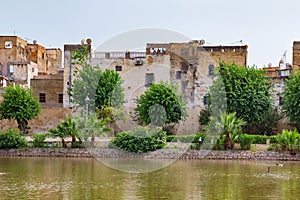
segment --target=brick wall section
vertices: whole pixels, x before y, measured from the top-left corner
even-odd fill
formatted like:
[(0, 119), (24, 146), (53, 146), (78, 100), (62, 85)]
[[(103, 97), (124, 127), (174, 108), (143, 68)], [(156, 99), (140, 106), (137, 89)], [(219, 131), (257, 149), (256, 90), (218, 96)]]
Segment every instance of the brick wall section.
[(293, 68), (295, 72), (299, 70), (300, 68), (300, 41), (294, 41), (293, 46), (293, 62), (292, 60), (293, 64), (292, 63), (293, 67)]

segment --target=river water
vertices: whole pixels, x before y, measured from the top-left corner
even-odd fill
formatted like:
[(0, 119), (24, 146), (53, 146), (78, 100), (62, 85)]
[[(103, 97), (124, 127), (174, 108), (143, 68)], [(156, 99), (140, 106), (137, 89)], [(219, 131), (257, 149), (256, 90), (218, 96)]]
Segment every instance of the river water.
[(300, 199), (300, 162), (287, 162), (280, 166), (276, 166), (276, 162), (264, 161), (194, 160), (179, 160), (170, 165), (159, 170), (146, 173), (127, 173), (110, 168), (95, 159), (89, 158), (14, 158), (0, 157), (0, 199), (73, 199), (111, 199), (115, 200), (128, 199), (140, 199), (144, 200), (167, 199), (189, 200), (194, 199), (291, 199)]

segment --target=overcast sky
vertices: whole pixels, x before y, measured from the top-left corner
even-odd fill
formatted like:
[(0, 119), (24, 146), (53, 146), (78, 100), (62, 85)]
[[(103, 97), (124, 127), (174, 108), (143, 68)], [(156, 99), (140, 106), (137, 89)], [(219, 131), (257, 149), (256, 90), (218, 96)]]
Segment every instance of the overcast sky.
[(58, 47), (62, 49), (64, 43), (79, 43), (82, 39), (91, 38), (95, 47), (119, 34), (129, 31), (146, 28), (167, 29), (181, 34), (192, 39), (205, 39), (206, 44), (221, 45), (227, 45), (241, 40), (249, 46), (249, 64), (261, 66), (271, 63), (276, 66), (285, 50), (287, 50), (287, 61), (292, 63), (292, 45), (294, 40), (300, 40), (300, 0), (248, 0), (169, 0), (108, 0), (104, 1), (98, 0), (38, 0), (14, 1), (2, 0), (1, 4), (0, 19), (0, 35), (16, 35), (23, 38), (36, 39), (38, 43), (48, 47)]

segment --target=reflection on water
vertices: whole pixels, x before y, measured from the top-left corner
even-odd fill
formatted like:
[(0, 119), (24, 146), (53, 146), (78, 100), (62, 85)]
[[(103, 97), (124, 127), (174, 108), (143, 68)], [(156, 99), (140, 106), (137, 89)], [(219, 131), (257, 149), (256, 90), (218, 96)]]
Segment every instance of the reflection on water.
[[(240, 161), (180, 160), (157, 171), (146, 173), (127, 173), (109, 168), (94, 159), (54, 158), (0, 158), (0, 199), (181, 199), (270, 199), (298, 199), (300, 195), (300, 163), (296, 162), (286, 162), (282, 168), (271, 163), (251, 161)], [(126, 165), (126, 160), (112, 160), (107, 162), (117, 162)], [(268, 174), (268, 166), (270, 166), (270, 171)], [(127, 161), (132, 164), (133, 160)]]

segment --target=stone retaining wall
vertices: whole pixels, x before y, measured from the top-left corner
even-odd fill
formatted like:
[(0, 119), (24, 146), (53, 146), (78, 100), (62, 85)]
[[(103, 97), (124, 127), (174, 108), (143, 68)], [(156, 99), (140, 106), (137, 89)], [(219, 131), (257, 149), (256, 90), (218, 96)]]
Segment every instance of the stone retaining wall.
[(300, 161), (300, 154), (294, 155), (290, 155), (289, 152), (262, 151), (244, 151), (234, 150), (228, 151), (202, 150), (200, 151), (196, 150), (192, 150), (184, 151), (186, 150), (168, 149), (164, 149), (152, 152), (141, 154), (136, 154), (124, 152), (114, 149), (79, 149), (49, 148), (19, 148), (21, 149), (0, 150), (0, 156), (11, 156), (34, 157), (79, 157), (112, 158), (130, 158), (153, 159), (221, 159), (262, 160), (271, 160), (294, 161)]

